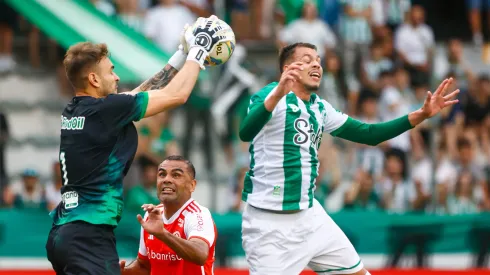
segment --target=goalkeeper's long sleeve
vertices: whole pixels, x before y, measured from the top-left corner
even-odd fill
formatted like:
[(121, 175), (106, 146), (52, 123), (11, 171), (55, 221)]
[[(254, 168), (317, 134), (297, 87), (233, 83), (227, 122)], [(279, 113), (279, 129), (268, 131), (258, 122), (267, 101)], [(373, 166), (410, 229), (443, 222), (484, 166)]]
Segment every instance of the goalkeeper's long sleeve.
[(247, 115), (241, 124), (239, 134), (240, 139), (245, 142), (249, 142), (253, 140), (255, 136), (259, 133), (264, 126), (270, 119), (272, 117), (272, 113), (267, 110), (263, 102), (259, 102), (261, 103), (252, 105)]
[(339, 128), (331, 133), (331, 135), (345, 139), (354, 142), (374, 146), (380, 143), (393, 138), (413, 128), (408, 119), (408, 114), (399, 118), (387, 122), (371, 124), (364, 123), (349, 117), (345, 123)]

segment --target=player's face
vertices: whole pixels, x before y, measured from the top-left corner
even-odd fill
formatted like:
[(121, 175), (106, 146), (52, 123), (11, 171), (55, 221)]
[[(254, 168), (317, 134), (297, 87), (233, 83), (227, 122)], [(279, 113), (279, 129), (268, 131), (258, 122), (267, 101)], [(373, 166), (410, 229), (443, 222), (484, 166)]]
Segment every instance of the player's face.
[(183, 204), (190, 199), (192, 192), (194, 191), (196, 182), (192, 175), (190, 174), (186, 163), (181, 161), (169, 161), (165, 161), (159, 166), (157, 178), (157, 194), (159, 199), (164, 205), (170, 203), (181, 203)]
[(98, 70), (98, 74), (101, 80), (100, 88), (100, 93), (104, 96), (117, 93), (118, 84), (119, 78), (114, 71), (114, 66), (112, 62), (111, 62), (109, 58), (105, 57), (99, 63)]
[(310, 48), (304, 47), (298, 47), (295, 51), (293, 61), (291, 62), (302, 62), (305, 70), (299, 71), (301, 77), (300, 81), (307, 90), (312, 92), (317, 91), (320, 85), (323, 72), (323, 69), (321, 65), (321, 59), (316, 50)]

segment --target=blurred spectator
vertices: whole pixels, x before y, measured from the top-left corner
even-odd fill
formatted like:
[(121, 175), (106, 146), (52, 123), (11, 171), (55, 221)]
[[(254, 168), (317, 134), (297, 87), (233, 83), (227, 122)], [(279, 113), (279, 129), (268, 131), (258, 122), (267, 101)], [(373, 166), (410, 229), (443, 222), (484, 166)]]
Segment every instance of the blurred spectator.
[(0, 113), (0, 192), (4, 186), (3, 184), (5, 184), (7, 179), (6, 169), (5, 152), (6, 145), (9, 138), (9, 126), (8, 124), (6, 115), (1, 110)]
[(213, 13), (213, 4), (214, 0), (179, 0), (179, 3), (187, 8), (198, 17), (208, 17), (212, 15)]
[(22, 174), (22, 179), (9, 185), (6, 194), (5, 199), (5, 203), (9, 206), (21, 209), (25, 208), (38, 209), (45, 209), (46, 204), (44, 191), (39, 179), (39, 175), (37, 171), (32, 169), (25, 169)]
[(385, 22), (387, 26), (389, 26), (392, 31), (396, 30), (400, 25), (404, 23), (409, 11), (411, 7), (411, 0), (382, 0), (383, 4), (383, 10), (385, 17)]
[(432, 29), (424, 23), (425, 19), (425, 12), (421, 6), (413, 6), (410, 12), (410, 20), (406, 23), (400, 26), (395, 35), (395, 47), (402, 63), (410, 74), (412, 86), (422, 83), (429, 83), (432, 59), (432, 53), (435, 42), (434, 41), (434, 35)]
[(321, 97), (326, 100), (335, 108), (339, 110), (345, 110), (347, 106), (346, 102), (349, 94), (348, 87), (346, 82), (344, 70), (342, 68), (342, 64), (338, 56), (334, 52), (326, 57), (324, 70), (321, 83), (320, 88), (318, 92)]
[(412, 144), (412, 162), (410, 163), (411, 171), (411, 180), (415, 186), (415, 190), (417, 193), (416, 200), (412, 202), (414, 209), (424, 209), (430, 200), (432, 192), (432, 186), (433, 164), (430, 155), (428, 141), (418, 127), (411, 131), (414, 141)]
[(364, 60), (361, 70), (361, 82), (364, 88), (371, 90), (372, 92), (379, 93), (381, 86), (379, 81), (379, 77), (380, 73), (384, 71), (388, 71), (393, 69), (393, 62), (389, 59), (383, 56), (383, 45), (377, 41), (370, 46), (370, 54), (369, 58)]
[(447, 53), (445, 59), (441, 60), (435, 64), (434, 71), (435, 76), (438, 80), (438, 81), (444, 78), (451, 73), (455, 75), (458, 79), (458, 88), (467, 90), (474, 79), (474, 76), (470, 64), (467, 64), (464, 54), (462, 41), (458, 39), (452, 39), (448, 42), (447, 49)]
[(318, 11), (316, 5), (310, 2), (306, 2), (303, 7), (303, 13), (302, 17), (292, 22), (282, 29), (278, 36), (280, 48), (281, 48), (289, 44), (300, 42), (305, 42), (313, 44), (317, 47), (317, 52), (323, 60), (329, 52), (333, 51), (336, 46), (336, 37), (327, 24), (318, 18)]
[[(394, 73), (391, 71), (386, 71), (381, 74), (381, 81), (382, 89), (379, 101), (379, 113), (382, 121), (388, 121), (402, 116), (408, 113), (409, 107), (409, 102), (402, 92), (402, 90), (408, 89), (409, 77), (405, 70), (399, 69)], [(387, 144), (391, 147), (400, 149), (406, 152), (410, 151), (410, 144), (409, 131), (402, 134), (384, 143)]]
[(375, 210), (379, 209), (381, 201), (378, 195), (374, 189), (374, 182), (373, 175), (369, 172), (359, 170), (349, 190), (345, 193), (344, 200), (344, 209), (367, 210)]
[(248, 171), (248, 167), (246, 166), (239, 166), (239, 167), (233, 175), (232, 177), (231, 184), (232, 189), (231, 204), (230, 211), (237, 212), (242, 212), (245, 205), (242, 201), (242, 194), (245, 176)]
[(480, 76), (476, 85), (476, 89), (472, 92), (468, 98), (466, 105), (463, 110), (465, 115), (465, 121), (466, 127), (471, 128), (476, 131), (479, 126), (483, 123), (486, 118), (490, 116), (490, 78), (485, 75)]
[(326, 22), (332, 29), (336, 30), (339, 22), (341, 9), (341, 5), (340, 1), (336, 0), (319, 0), (320, 5), (319, 3), (320, 18)]
[(364, 56), (369, 56), (369, 46), (372, 40), (372, 34), (370, 25), (372, 12), (371, 8), (372, 0), (342, 0), (344, 14), (341, 23), (340, 33), (343, 41), (344, 66), (349, 82), (357, 79), (356, 63)]
[[(374, 181), (378, 181), (382, 175), (383, 170), (384, 154), (380, 147), (378, 146), (375, 147), (361, 144), (356, 144), (356, 151), (357, 157), (361, 171), (365, 172), (372, 176)], [(374, 93), (368, 92), (364, 92), (361, 96), (360, 101), (361, 113), (358, 119), (366, 123), (376, 123), (380, 122), (380, 118), (378, 112), (378, 97)]]
[(142, 121), (140, 125), (138, 125), (139, 130), (138, 149), (137, 155), (145, 157), (152, 160), (155, 163), (160, 163), (166, 156), (179, 154), (178, 147), (173, 134), (169, 126), (169, 112), (163, 112)]
[[(468, 16), (474, 43), (477, 47), (482, 47), (484, 40), (483, 32), (481, 15), (482, 11), (486, 11), (488, 15), (490, 12), (490, 2), (487, 0), (466, 0), (469, 12), (469, 16)], [(490, 17), (487, 16), (488, 24), (490, 27)]]
[(13, 29), (12, 27), (16, 25), (17, 18), (16, 17), (16, 13), (2, 0), (0, 3), (0, 74), (11, 71), (14, 67), (15, 63), (12, 52), (13, 46)]
[(182, 5), (178, 4), (176, 0), (160, 0), (159, 5), (149, 10), (145, 19), (144, 34), (151, 39), (164, 51), (172, 53), (176, 50), (180, 42), (179, 41), (181, 33), (185, 24), (191, 24), (195, 21), (196, 17), (189, 9)]
[(97, 9), (98, 10), (107, 16), (110, 17), (114, 16), (116, 11), (114, 7), (111, 2), (112, 1), (106, 0), (89, 0)]
[(454, 195), (449, 197), (448, 201), (449, 213), (452, 214), (473, 214), (479, 212), (478, 204), (474, 194), (475, 187), (477, 187), (475, 179), (470, 171), (464, 169), (460, 174), (456, 183), (455, 188)]
[(408, 173), (406, 155), (405, 153), (397, 149), (392, 149), (386, 153), (385, 160), (385, 173), (384, 178), (379, 184), (379, 189), (381, 194), (383, 207), (388, 211), (402, 213), (414, 210), (421, 210), (417, 207), (420, 207), (419, 203), (423, 198), (422, 196), (423, 192), (421, 184), (414, 184), (411, 180)]
[(61, 188), (63, 185), (60, 165), (59, 161), (58, 161), (53, 164), (52, 169), (52, 180), (46, 184), (46, 199), (47, 207), (48, 211), (50, 211), (57, 207), (57, 206), (61, 201), (62, 200), (61, 195)]
[[(441, 180), (442, 175), (442, 174), (457, 175), (461, 175), (465, 171), (469, 172), (476, 183), (475, 186), (475, 194), (479, 200), (479, 202), (484, 204), (484, 207), (488, 209), (487, 184), (483, 168), (476, 162), (474, 149), (474, 145), (466, 138), (460, 138), (457, 142), (458, 157), (451, 163), (447, 163), (443, 166), (438, 167), (436, 171), (436, 180), (438, 173)], [(454, 193), (456, 188), (455, 189), (456, 182), (447, 177), (445, 182), (448, 186), (449, 193)], [(444, 169), (445, 172), (440, 171)]]
[(139, 163), (142, 171), (142, 176), (141, 183), (136, 185), (128, 190), (125, 199), (125, 207), (130, 210), (137, 211), (141, 211), (141, 206), (148, 203), (157, 205), (160, 203), (157, 197), (157, 193), (156, 184), (158, 172), (158, 166), (160, 162), (154, 162), (150, 159), (144, 157), (139, 159)]
[(117, 7), (118, 17), (127, 25), (131, 27), (139, 32), (143, 32), (145, 11), (149, 8), (149, 1), (139, 0), (114, 0)]

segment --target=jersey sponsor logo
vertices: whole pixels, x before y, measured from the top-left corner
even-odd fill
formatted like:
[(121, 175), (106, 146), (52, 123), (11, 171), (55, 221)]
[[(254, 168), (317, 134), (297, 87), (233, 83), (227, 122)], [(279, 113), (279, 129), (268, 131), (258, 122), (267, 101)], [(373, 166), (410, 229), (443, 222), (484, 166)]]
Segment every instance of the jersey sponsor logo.
[(150, 250), (149, 249), (148, 255), (150, 259), (160, 260), (165, 261), (179, 261), (183, 260), (182, 258), (175, 254), (169, 253), (160, 253)]
[(78, 205), (78, 193), (75, 191), (70, 191), (62, 194), (62, 200), (64, 204), (64, 208), (67, 209), (76, 208)]
[(82, 130), (84, 127), (85, 117), (82, 116), (78, 117), (73, 117), (69, 119), (67, 117), (61, 116), (61, 129), (64, 130)]
[(182, 228), (184, 224), (184, 220), (181, 218), (179, 218), (178, 221), (178, 226)]
[(196, 214), (197, 218), (197, 230), (199, 231), (203, 231), (203, 226), (204, 224), (202, 216), (198, 213)]
[(176, 231), (172, 234), (175, 236), (180, 238), (181, 236), (180, 232), (178, 231)]
[(148, 237), (149, 240), (154, 240), (154, 236), (150, 234)]
[(295, 120), (294, 125), (295, 130), (298, 132), (293, 138), (293, 142), (298, 146), (306, 143), (310, 140), (312, 141), (311, 142), (310, 146), (313, 146), (318, 150), (321, 140), (322, 136), (322, 132), (319, 128), (317, 132), (314, 131), (314, 127), (312, 124), (308, 123), (308, 121), (302, 118), (299, 118)]

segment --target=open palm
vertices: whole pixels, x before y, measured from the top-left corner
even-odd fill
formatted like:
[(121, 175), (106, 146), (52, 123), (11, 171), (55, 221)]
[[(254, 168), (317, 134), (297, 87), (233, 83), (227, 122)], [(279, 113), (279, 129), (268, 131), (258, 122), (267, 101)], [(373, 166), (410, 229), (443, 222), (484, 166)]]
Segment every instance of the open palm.
[(426, 99), (422, 108), (424, 115), (428, 118), (432, 117), (439, 113), (443, 109), (454, 104), (458, 103), (458, 99), (454, 99), (457, 95), (459, 93), (459, 89), (454, 91), (447, 95), (447, 88), (452, 85), (453, 80), (451, 77), (450, 79), (446, 79), (441, 83), (437, 89), (433, 94), (429, 91), (427, 95)]
[(162, 209), (158, 208), (153, 208), (148, 210), (148, 215), (146, 220), (144, 220), (142, 216), (138, 214), (137, 218), (144, 230), (150, 234), (155, 235), (163, 233), (165, 231), (162, 216)]

